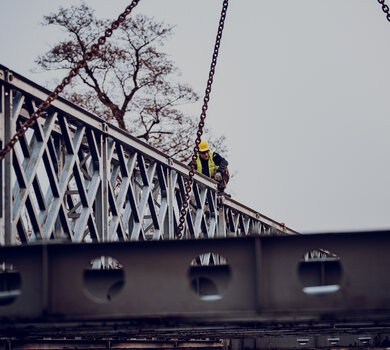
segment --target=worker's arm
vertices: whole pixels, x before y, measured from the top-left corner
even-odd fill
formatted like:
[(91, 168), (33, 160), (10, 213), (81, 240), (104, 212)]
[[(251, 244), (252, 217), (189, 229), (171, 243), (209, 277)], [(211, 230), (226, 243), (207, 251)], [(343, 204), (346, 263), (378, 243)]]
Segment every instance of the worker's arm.
[(219, 167), (218, 171), (223, 172), (226, 167), (227, 169), (228, 163), (228, 161), (220, 155), (218, 153), (214, 152), (213, 157), (214, 163)]

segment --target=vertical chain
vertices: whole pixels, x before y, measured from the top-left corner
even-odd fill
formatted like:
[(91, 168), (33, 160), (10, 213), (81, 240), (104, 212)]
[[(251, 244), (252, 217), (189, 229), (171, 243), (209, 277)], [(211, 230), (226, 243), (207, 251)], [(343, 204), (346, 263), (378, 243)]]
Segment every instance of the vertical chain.
[(389, 6), (385, 4), (385, 0), (377, 0), (379, 4), (381, 4), (383, 12), (387, 15), (386, 16), (387, 19), (390, 23), (390, 19)]
[(181, 213), (177, 230), (176, 234), (177, 238), (181, 239), (183, 234), (182, 232), (184, 228), (185, 217), (187, 213), (188, 203), (189, 205), (190, 194), (192, 187), (196, 164), (196, 160), (198, 155), (199, 149), (199, 145), (201, 141), (201, 137), (203, 133), (204, 122), (206, 117), (206, 112), (208, 108), (208, 104), (210, 97), (211, 89), (216, 65), (225, 21), (228, 4), (228, 0), (224, 0), (221, 13), (212, 59), (210, 70), (204, 97), (202, 109), (198, 126), (197, 137), (195, 141), (195, 145), (190, 166), (189, 176), (186, 182), (184, 198), (182, 206)]
[(111, 37), (113, 33), (126, 18), (137, 5), (140, 0), (133, 0), (111, 25), (110, 27), (106, 29), (104, 35), (98, 38), (97, 43), (93, 44), (88, 52), (84, 55), (83, 59), (78, 62), (75, 67), (71, 69), (68, 75), (62, 81), (48, 96), (39, 106), (37, 110), (31, 115), (29, 119), (24, 122), (12, 138), (7, 142), (5, 146), (0, 152), (0, 162), (5, 158), (6, 154), (12, 150), (14, 146), (27, 131), (31, 127), (35, 124), (38, 119), (42, 116), (43, 112), (49, 108), (52, 102), (58, 98), (58, 96), (71, 81), (79, 72), (80, 69), (85, 67), (87, 63), (92, 57), (96, 56), (99, 51), (100, 46), (104, 45), (107, 38)]

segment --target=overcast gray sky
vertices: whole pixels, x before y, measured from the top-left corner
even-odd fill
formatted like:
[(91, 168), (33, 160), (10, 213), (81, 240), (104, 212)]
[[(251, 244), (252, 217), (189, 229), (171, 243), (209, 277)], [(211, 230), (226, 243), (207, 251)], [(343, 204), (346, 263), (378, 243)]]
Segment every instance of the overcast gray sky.
[[(317, 232), (383, 229), (390, 228), (390, 167), (389, 163), (390, 141), (390, 107), (388, 102), (390, 87), (390, 26), (376, 0), (230, 0), (223, 38), (206, 122), (215, 132), (226, 136), (230, 169), (235, 175), (228, 186), (228, 190), (236, 200), (300, 232)], [(165, 48), (182, 72), (182, 79), (188, 83), (203, 97), (221, 8), (222, 0), (141, 0), (135, 11), (160, 19), (177, 26), (174, 36)], [(61, 36), (61, 32), (39, 25), (43, 15), (56, 11), (58, 7), (79, 3), (75, 0), (0, 0), (0, 63), (44, 86), (48, 78), (44, 75), (32, 72), (35, 58), (49, 49)], [(114, 19), (131, 2), (123, 0), (85, 0), (99, 15)], [(196, 117), (200, 115), (202, 100), (185, 110)]]

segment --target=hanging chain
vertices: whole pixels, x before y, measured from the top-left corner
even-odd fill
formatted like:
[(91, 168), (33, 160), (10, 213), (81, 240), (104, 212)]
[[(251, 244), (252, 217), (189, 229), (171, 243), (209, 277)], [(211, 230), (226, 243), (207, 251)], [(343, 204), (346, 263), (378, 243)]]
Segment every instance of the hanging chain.
[(44, 111), (48, 109), (52, 102), (58, 98), (58, 96), (71, 81), (79, 72), (80, 69), (86, 67), (87, 62), (97, 55), (100, 46), (104, 45), (107, 38), (111, 37), (113, 33), (137, 5), (140, 0), (133, 0), (129, 6), (120, 14), (116, 20), (112, 22), (111, 26), (105, 30), (105, 34), (97, 39), (97, 43), (92, 45), (90, 49), (69, 73), (62, 81), (48, 96), (46, 100), (41, 103), (36, 111), (31, 115), (29, 119), (25, 121), (10, 140), (5, 145), (4, 149), (0, 150), (0, 162), (4, 159), (7, 153), (11, 151), (20, 138), (27, 132), (28, 128), (32, 127), (42, 115)]
[(387, 20), (390, 22), (390, 19), (389, 6), (385, 4), (385, 0), (376, 0), (382, 5), (382, 9), (383, 11), (386, 15)]
[(210, 97), (211, 89), (220, 46), (228, 4), (228, 0), (224, 0), (223, 3), (216, 39), (210, 70), (204, 97), (202, 109), (200, 117), (200, 121), (198, 125), (197, 137), (195, 143), (194, 152), (192, 156), (192, 160), (190, 166), (189, 176), (186, 182), (184, 200), (182, 206), (181, 213), (177, 230), (176, 235), (178, 239), (182, 238), (182, 232), (184, 228), (185, 217), (187, 213), (187, 210), (190, 197), (190, 193), (192, 188), (194, 174), (195, 172), (196, 162), (199, 150), (199, 145), (201, 141), (201, 137), (203, 133), (204, 121), (206, 117), (206, 112), (208, 108), (208, 104)]

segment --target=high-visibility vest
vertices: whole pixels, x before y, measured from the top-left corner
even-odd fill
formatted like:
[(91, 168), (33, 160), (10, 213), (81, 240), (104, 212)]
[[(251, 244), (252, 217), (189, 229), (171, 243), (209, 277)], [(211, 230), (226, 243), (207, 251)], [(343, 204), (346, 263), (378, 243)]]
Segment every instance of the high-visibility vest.
[[(212, 174), (213, 174), (218, 170), (219, 166), (216, 165), (213, 160), (213, 151), (210, 151), (210, 156), (208, 161), (209, 171), (210, 178)], [(202, 172), (202, 165), (199, 154), (197, 157), (196, 164), (197, 162), (197, 170), (198, 172)]]

